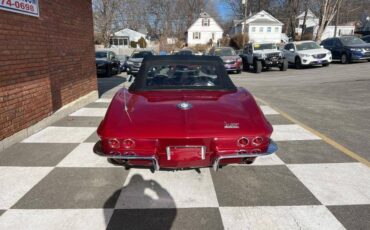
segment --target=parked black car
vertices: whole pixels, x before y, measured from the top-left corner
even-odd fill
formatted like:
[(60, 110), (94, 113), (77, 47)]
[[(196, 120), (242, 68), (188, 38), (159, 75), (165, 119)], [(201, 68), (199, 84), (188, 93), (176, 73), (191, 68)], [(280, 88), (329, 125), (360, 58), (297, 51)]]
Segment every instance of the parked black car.
[(120, 69), (120, 61), (116, 58), (116, 54), (114, 52), (110, 51), (96, 51), (95, 56), (96, 54), (96, 63), (97, 75), (100, 76), (109, 77), (113, 75), (114, 74), (118, 74), (121, 72)]
[(144, 57), (149, 56), (153, 56), (154, 54), (155, 53), (151, 50), (142, 50), (138, 51), (134, 51), (130, 58), (127, 61), (127, 74), (135, 76), (138, 72), (141, 66)]
[(367, 43), (370, 43), (370, 35), (365, 35), (367, 36), (363, 36), (361, 39)]
[(370, 60), (370, 44), (365, 43), (363, 40), (354, 36), (343, 36), (341, 37), (333, 38), (329, 38), (322, 41), (321, 44), (325, 48), (331, 51), (333, 60), (340, 60), (342, 64), (348, 63), (355, 60)]
[(117, 55), (117, 58), (120, 62), (120, 71), (122, 72), (126, 72), (127, 70), (128, 65), (127, 64), (128, 56), (126, 55)]

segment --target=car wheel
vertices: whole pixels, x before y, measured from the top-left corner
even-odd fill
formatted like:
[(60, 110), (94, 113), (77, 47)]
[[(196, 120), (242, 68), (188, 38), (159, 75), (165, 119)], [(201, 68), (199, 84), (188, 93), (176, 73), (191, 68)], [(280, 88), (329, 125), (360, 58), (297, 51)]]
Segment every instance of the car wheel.
[(286, 71), (288, 68), (288, 61), (286, 60), (284, 60), (280, 67), (279, 66), (280, 71)]
[(238, 74), (242, 73), (241, 72), (241, 69), (239, 69), (235, 72)]
[(242, 67), (244, 71), (249, 71), (249, 66), (248, 62), (244, 59), (241, 60), (243, 60), (243, 64)]
[(326, 63), (321, 65), (324, 67), (328, 67), (330, 64), (330, 63)]
[(107, 66), (107, 71), (106, 69), (105, 77), (110, 77), (112, 74), (112, 68), (109, 66)]
[(349, 63), (349, 59), (347, 55), (348, 54), (343, 53), (341, 56), (341, 63), (344, 64), (348, 64)]
[(256, 73), (260, 73), (262, 70), (262, 65), (261, 61), (256, 60), (256, 62), (255, 60), (253, 65), (254, 69), (255, 74)]
[(301, 69), (302, 67), (301, 61), (299, 57), (296, 57), (295, 60), (295, 68), (297, 69)]

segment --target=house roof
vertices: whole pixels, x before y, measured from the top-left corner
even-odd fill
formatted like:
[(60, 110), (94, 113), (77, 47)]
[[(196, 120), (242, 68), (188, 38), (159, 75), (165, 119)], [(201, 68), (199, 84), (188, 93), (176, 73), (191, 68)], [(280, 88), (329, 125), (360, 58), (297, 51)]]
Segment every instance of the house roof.
[[(307, 13), (307, 17), (312, 18), (317, 18), (317, 16), (310, 10), (308, 10)], [(299, 19), (304, 18), (305, 12), (304, 10), (303, 12), (296, 17), (296, 19)]]
[(189, 31), (200, 18), (212, 18), (213, 20), (222, 32), (223, 32), (223, 29), (222, 28), (215, 19), (211, 17), (208, 13), (204, 12), (201, 12), (199, 16), (194, 22), (188, 29), (187, 28), (186, 34), (188, 30)]
[(206, 12), (201, 12), (199, 17), (202, 18), (210, 18), (211, 16)]
[(283, 25), (283, 23), (277, 19), (267, 12), (263, 10), (245, 19), (239, 21), (236, 25), (240, 24), (244, 22), (247, 24), (254, 23), (271, 23), (277, 25)]
[(123, 29), (114, 33), (113, 35), (118, 37), (119, 36), (139, 37), (140, 39), (140, 37), (144, 37), (145, 39), (146, 35), (137, 31), (131, 30), (133, 29), (126, 28), (124, 29)]

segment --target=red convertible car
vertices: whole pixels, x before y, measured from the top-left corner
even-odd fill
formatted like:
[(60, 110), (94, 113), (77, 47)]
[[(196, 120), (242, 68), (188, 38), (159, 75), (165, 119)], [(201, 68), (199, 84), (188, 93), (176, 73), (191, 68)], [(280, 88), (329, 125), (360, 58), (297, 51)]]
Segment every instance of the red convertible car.
[(271, 124), (267, 121), (253, 97), (246, 89), (235, 87), (228, 75), (222, 61), (219, 57), (204, 56), (183, 56), (155, 56), (145, 58), (138, 74), (128, 90), (123, 88), (116, 93), (97, 132), (101, 140), (94, 146), (94, 153), (112, 159), (116, 162), (131, 167), (151, 167), (155, 170), (164, 169), (180, 169), (212, 167), (217, 170), (222, 166), (233, 163), (246, 164), (252, 164), (256, 157), (272, 154), (277, 150), (277, 146), (270, 138), (273, 130)]

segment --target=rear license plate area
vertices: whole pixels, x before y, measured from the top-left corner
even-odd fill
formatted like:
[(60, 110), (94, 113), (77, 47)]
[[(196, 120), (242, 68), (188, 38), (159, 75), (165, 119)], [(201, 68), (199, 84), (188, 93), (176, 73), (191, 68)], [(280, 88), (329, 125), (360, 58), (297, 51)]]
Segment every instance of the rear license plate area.
[(205, 146), (168, 146), (166, 149), (167, 160), (182, 161), (189, 161), (204, 160), (205, 158), (206, 150)]

